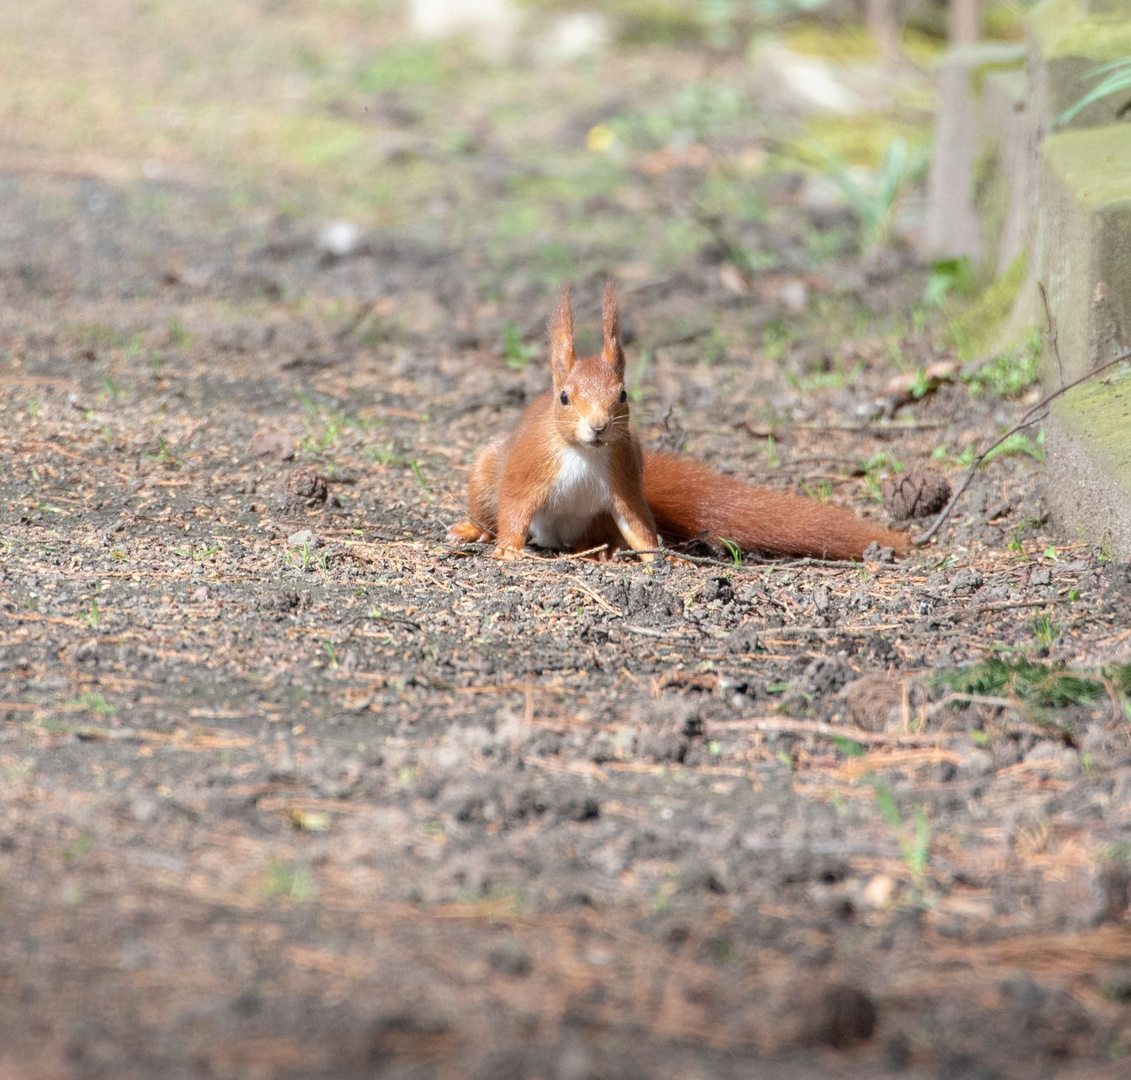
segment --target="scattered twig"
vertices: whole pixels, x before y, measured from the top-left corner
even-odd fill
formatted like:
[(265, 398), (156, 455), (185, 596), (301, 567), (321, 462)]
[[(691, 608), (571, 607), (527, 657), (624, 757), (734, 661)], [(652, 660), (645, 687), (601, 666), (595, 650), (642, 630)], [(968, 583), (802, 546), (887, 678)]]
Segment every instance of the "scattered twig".
[[(747, 555), (745, 559), (752, 562), (760, 561), (762, 565), (770, 566), (776, 569), (789, 569), (809, 566), (835, 568), (844, 571), (858, 570), (861, 564), (854, 560), (835, 560), (806, 557), (794, 559), (784, 558), (766, 558), (761, 560)], [(903, 565), (894, 563), (868, 563), (869, 573), (888, 571), (903, 571)]]
[(626, 623), (622, 625), (622, 628), (631, 632), (645, 636), (653, 637), (672, 640), (687, 640), (695, 635), (682, 634), (675, 631), (669, 631), (646, 627), (642, 627)]
[(858, 636), (903, 629), (908, 623), (887, 623), (868, 626), (853, 627), (849, 626), (834, 626), (830, 627), (812, 626), (766, 627), (758, 631), (767, 635), (767, 640), (783, 640), (788, 637), (801, 636), (811, 636), (821, 641), (827, 641), (830, 637), (841, 636)]
[(980, 615), (1014, 609), (1033, 607), (1043, 607), (1058, 604), (1074, 603), (1065, 597), (1055, 597), (1037, 600), (1015, 601), (992, 603), (973, 606), (961, 606), (956, 610), (948, 612), (949, 617), (959, 619), (966, 615)]
[(1049, 403), (1078, 385), (1093, 378), (1114, 366), (1131, 358), (1131, 349), (1097, 368), (1050, 393), (1029, 408), (1019, 421), (984, 450), (977, 455), (950, 500), (927, 531), (912, 541), (914, 546), (923, 546), (931, 540), (949, 517), (955, 506), (968, 487), (978, 469), (989, 454), (1013, 435), (1046, 417), (1048, 412), (1040, 413)]
[(954, 691), (949, 693), (939, 701), (930, 706), (929, 711), (933, 716), (956, 702), (961, 702), (1013, 709), (1023, 715), (1022, 705), (1018, 699), (1005, 697), (984, 695)]
[(20, 440), (19, 450), (27, 450), (34, 446), (45, 449), (81, 463), (89, 468), (93, 463), (89, 458), (66, 449), (51, 440), (25, 439)]
[[(1111, 679), (1101, 673), (1097, 677), (1105, 688), (1112, 708), (1112, 723), (1121, 725), (1125, 712), (1121, 696)], [(1127, 733), (1131, 738), (1131, 732)]]
[(529, 726), (533, 724), (534, 716), (534, 706), (533, 683), (532, 678), (528, 675), (524, 688), (524, 710), (523, 721), (524, 725)]
[(592, 599), (602, 608), (617, 618), (623, 617), (623, 613), (615, 607), (606, 599), (594, 590), (582, 583), (577, 581), (571, 581), (569, 589), (583, 593)]
[(665, 556), (673, 560), (683, 560), (691, 563), (716, 566), (728, 564), (722, 557), (708, 557), (694, 556), (675, 551), (670, 548), (638, 549), (637, 550), (619, 549), (615, 554), (615, 558), (619, 559), (623, 556), (626, 560), (636, 556), (651, 554)]
[(339, 341), (344, 341), (353, 335), (374, 311), (380, 300), (380, 297), (374, 297), (362, 304), (354, 315), (341, 327), (337, 330), (334, 336)]
[(569, 561), (573, 561), (592, 558), (608, 550), (609, 544), (602, 544), (576, 552), (570, 552), (560, 553), (550, 556), (550, 558), (563, 559)]
[(945, 736), (941, 733), (926, 735), (869, 732), (863, 729), (845, 725), (835, 725), (822, 722), (768, 718), (757, 719), (709, 722), (709, 730), (750, 730), (767, 733), (805, 735), (848, 740), (854, 743), (879, 745), (936, 746)]

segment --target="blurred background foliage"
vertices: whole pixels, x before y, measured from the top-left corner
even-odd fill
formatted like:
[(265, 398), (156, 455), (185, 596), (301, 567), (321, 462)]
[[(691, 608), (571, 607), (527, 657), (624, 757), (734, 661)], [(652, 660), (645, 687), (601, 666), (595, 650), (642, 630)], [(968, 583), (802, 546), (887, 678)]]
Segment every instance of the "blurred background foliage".
[[(899, 56), (888, 56), (864, 28), (862, 8), (848, 0), (614, 0), (596, 5), (567, 0), (477, 0), (464, 8), (497, 12), (499, 27), (435, 32), (435, 20), (461, 4), (430, 0), (88, 0), (25, 0), (0, 6), (0, 159), (7, 170), (88, 174), (116, 181), (156, 206), (177, 187), (211, 191), (223, 213), (280, 213), (317, 220), (349, 218), (364, 228), (408, 229), (425, 242), (467, 248), (471, 258), (502, 268), (520, 266), (551, 282), (601, 266), (639, 273), (669, 271), (713, 243), (743, 276), (781, 264), (783, 253), (766, 248), (758, 229), (789, 184), (806, 184), (798, 199), (821, 210), (800, 225), (796, 245), (814, 265), (829, 256), (904, 242), (914, 229), (913, 194), (923, 181), (934, 94), (927, 68), (945, 43), (946, 8), (929, 0), (896, 5)], [(817, 107), (779, 91), (794, 75), (828, 83), (833, 100)], [(983, 12), (986, 32), (1016, 37), (1018, 7), (994, 2)]]

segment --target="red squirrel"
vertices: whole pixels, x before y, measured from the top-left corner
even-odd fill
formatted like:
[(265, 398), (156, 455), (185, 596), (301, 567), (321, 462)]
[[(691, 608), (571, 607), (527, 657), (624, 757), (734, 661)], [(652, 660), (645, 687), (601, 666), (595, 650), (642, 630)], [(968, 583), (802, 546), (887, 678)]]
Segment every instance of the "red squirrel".
[(624, 544), (649, 562), (660, 545), (700, 540), (719, 552), (734, 544), (744, 552), (858, 561), (872, 541), (904, 553), (908, 544), (905, 536), (857, 518), (852, 512), (780, 490), (749, 485), (685, 457), (645, 450), (630, 424), (617, 301), (611, 282), (605, 289), (603, 307), (603, 347), (601, 353), (578, 359), (574, 350), (572, 305), (566, 289), (549, 324), (550, 360), (553, 388), (530, 402), (513, 433), (493, 439), (477, 456), (470, 477), (469, 518), (450, 527), (453, 540), (495, 542), (495, 558), (519, 558), (528, 538), (540, 548), (580, 551), (602, 548), (597, 557), (608, 558)]

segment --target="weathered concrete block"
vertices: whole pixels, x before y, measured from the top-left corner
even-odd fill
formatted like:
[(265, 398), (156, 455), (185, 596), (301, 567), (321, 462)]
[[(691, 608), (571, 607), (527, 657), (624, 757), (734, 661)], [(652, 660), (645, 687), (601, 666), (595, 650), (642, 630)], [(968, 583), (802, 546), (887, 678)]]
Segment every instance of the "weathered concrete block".
[[(1044, 316), (1039, 307), (1037, 283), (1045, 285), (1058, 332), (1063, 371), (1059, 371), (1050, 348), (1044, 354), (1044, 382), (1048, 388), (1077, 379), (1131, 347), (1131, 125), (1116, 122), (1131, 99), (1131, 92), (1106, 98), (1080, 111), (1063, 131), (1054, 122), (1097, 84), (1091, 73), (1101, 64), (1131, 56), (1131, 0), (1042, 0), (1029, 14), (1028, 69), (1020, 72), (1017, 53), (994, 57), (982, 50), (965, 48), (949, 52), (940, 72), (940, 95), (926, 234), (928, 254), (966, 257), (1001, 275), (995, 288), (1015, 277), (1024, 250), (1034, 253), (1011, 315), (997, 328), (987, 349), (1006, 345)], [(1131, 367), (1116, 368), (1121, 374), (1081, 385), (1054, 402), (1046, 430), (1046, 503), (1070, 539), (1080, 535), (1120, 558), (1131, 559)]]
[[(1131, 56), (1131, 0), (1043, 0), (1030, 11), (1028, 22), (1035, 60), (1031, 67), (1033, 100), (1045, 132), (1053, 130), (1054, 121), (1096, 86), (1096, 79), (1088, 77), (1099, 65)], [(1114, 123), (1131, 100), (1130, 91), (1108, 97), (1087, 106), (1069, 122), (1069, 127), (1086, 127)]]
[[(1065, 131), (1046, 138), (1041, 149), (1042, 165), (1037, 233), (1037, 279), (1045, 283), (1058, 334), (1063, 372), (1058, 371), (1051, 348), (1045, 348), (1044, 373), (1047, 388), (1075, 380), (1131, 347), (1131, 128), (1126, 123)], [(1131, 558), (1131, 371), (1122, 366), (1113, 374), (1079, 386), (1055, 401), (1046, 430), (1046, 500), (1054, 516), (1070, 537), (1080, 534), (1120, 558)]]
[(1030, 107), (1029, 79), (1025, 70), (994, 70), (985, 75), (982, 96), (980, 141), (982, 162), (975, 174), (975, 200), (981, 211), (986, 269), (1000, 277), (1031, 244), (1039, 180), (1039, 150), (1040, 132), (1036, 114)]
[[(1001, 71), (1021, 69), (1028, 53), (1024, 45), (986, 43), (957, 47), (948, 51), (939, 64), (939, 93), (923, 246), (928, 257), (944, 258), (967, 257), (980, 265), (987, 256), (979, 198), (979, 180), (985, 180), (985, 167), (979, 175), (979, 164), (996, 151), (993, 145), (1005, 139), (1006, 130), (997, 130), (982, 106), (987, 77)], [(991, 268), (996, 268), (998, 261), (996, 250), (989, 255)]]
[(1046, 430), (1045, 501), (1055, 518), (1071, 539), (1081, 537), (1101, 547), (1112, 558), (1131, 561), (1131, 366), (1119, 366), (1116, 375), (1078, 386), (1054, 402)]
[[(1044, 282), (1056, 322), (1065, 383), (1074, 380), (1131, 346), (1131, 125), (1115, 124), (1103, 127), (1066, 131), (1046, 138), (1041, 149), (1042, 164), (1037, 231), (1037, 280)], [(1046, 349), (1045, 382), (1055, 388), (1060, 377), (1050, 350)]]

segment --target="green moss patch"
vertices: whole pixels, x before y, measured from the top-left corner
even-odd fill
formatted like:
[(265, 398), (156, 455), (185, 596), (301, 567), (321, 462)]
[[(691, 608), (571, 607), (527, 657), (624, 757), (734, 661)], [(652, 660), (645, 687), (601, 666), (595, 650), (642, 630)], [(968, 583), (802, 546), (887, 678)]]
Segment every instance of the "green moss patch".
[(971, 86), (975, 96), (981, 98), (987, 77), (993, 73), (1025, 70), (1026, 64), (1026, 55), (1024, 49), (1019, 49), (1016, 56), (986, 62), (973, 68), (971, 74)]
[(898, 119), (886, 113), (873, 112), (851, 117), (813, 117), (806, 123), (806, 135), (824, 150), (831, 153), (850, 166), (861, 166), (874, 169), (880, 165), (893, 141), (901, 136), (913, 150), (929, 145), (931, 134), (929, 127)]
[(1023, 251), (999, 278), (990, 284), (980, 296), (953, 325), (954, 334), (960, 355), (967, 360), (983, 357), (996, 348), (1002, 325), (1010, 314), (1027, 275), (1028, 253)]
[(1131, 429), (1131, 364), (1116, 367), (1116, 374), (1085, 383), (1069, 391), (1053, 405), (1056, 419), (1072, 431), (1074, 436), (1085, 444), (1090, 454), (1102, 464), (1108, 476), (1131, 497), (1131, 440), (1127, 437)]
[[(977, 697), (1009, 698), (1035, 719), (1048, 723), (1056, 723), (1051, 712), (1094, 703), (1112, 691), (1126, 698), (1131, 695), (1131, 664), (1113, 665), (1100, 671), (1070, 668), (1021, 658), (1012, 660), (994, 656), (981, 662), (934, 676), (935, 683), (947, 687), (958, 699), (955, 704), (960, 707), (966, 694)], [(1033, 630), (1039, 635), (1041, 628), (1036, 621)], [(1047, 618), (1044, 630), (1048, 632)]]
[(1093, 205), (1131, 198), (1131, 125), (1119, 124), (1098, 128), (1085, 128), (1069, 130), (1049, 136), (1042, 145), (1043, 156), (1067, 188), (1079, 198)]
[(1098, 63), (1119, 59), (1131, 55), (1131, 21), (1122, 16), (1086, 17), (1077, 0), (1045, 0), (1033, 8), (1030, 14), (1030, 22), (1045, 60), (1072, 57), (1088, 58)]
[[(795, 52), (844, 62), (881, 61), (882, 55), (877, 41), (863, 27), (851, 26), (836, 28), (814, 21), (802, 21), (785, 36), (785, 45)], [(912, 59), (925, 66), (933, 62), (943, 51), (944, 43), (919, 31), (906, 30), (901, 38), (901, 46)]]

